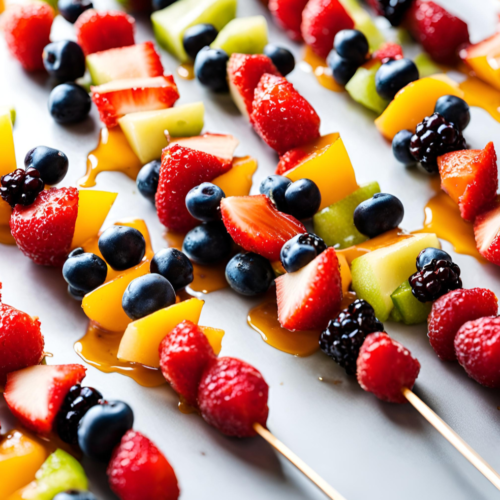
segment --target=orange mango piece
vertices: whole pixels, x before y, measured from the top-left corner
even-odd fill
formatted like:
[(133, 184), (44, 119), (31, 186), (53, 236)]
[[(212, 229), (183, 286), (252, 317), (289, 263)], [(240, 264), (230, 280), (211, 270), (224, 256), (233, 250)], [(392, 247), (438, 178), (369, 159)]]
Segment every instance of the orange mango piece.
[(245, 196), (249, 195), (252, 184), (252, 178), (257, 169), (258, 164), (256, 160), (248, 155), (244, 157), (237, 157), (233, 159), (232, 168), (227, 172), (215, 178), (212, 183), (216, 185), (222, 189), (227, 197), (234, 196)]
[(350, 268), (346, 258), (343, 254), (337, 253), (337, 256), (339, 263), (341, 278), (342, 290), (344, 297), (348, 294), (352, 280)]
[[(0, 177), (12, 172), (17, 168), (15, 153), (13, 133), (10, 111), (8, 110), (2, 110), (0, 114)], [(8, 225), (10, 219), (11, 209), (10, 205), (0, 198), (0, 225)], [(2, 10), (2, 0), (0, 0), (0, 13)]]
[(466, 64), (473, 70), (477, 77), (491, 85), (498, 90), (500, 90), (500, 33), (497, 33), (491, 37), (467, 48), (464, 52), (463, 58)]
[(200, 326), (200, 329), (203, 331), (216, 355), (219, 355), (222, 348), (222, 341), (225, 334), (224, 330), (216, 328), (204, 326)]

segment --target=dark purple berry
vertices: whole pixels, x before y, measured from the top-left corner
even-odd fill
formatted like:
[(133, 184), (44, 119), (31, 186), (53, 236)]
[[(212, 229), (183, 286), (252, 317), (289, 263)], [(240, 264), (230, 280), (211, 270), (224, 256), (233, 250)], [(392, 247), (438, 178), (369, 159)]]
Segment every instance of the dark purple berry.
[(19, 169), (2, 177), (0, 181), (0, 196), (13, 208), (18, 204), (26, 206), (31, 205), (35, 200), (39, 193), (44, 189), (45, 185), (40, 176), (40, 172), (34, 168), (28, 168), (27, 170)]
[(440, 297), (453, 290), (462, 288), (462, 281), (460, 277), (461, 272), (458, 265), (448, 260), (438, 260), (434, 259), (426, 264), (409, 278), (409, 282), (414, 296), (421, 302), (428, 302), (437, 300)]

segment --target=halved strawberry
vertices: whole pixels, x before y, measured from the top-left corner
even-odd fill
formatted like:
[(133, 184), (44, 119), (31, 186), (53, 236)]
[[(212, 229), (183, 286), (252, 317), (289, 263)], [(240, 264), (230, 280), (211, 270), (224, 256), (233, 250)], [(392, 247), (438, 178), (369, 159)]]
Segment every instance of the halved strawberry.
[(173, 77), (170, 75), (151, 78), (120, 80), (114, 81), (98, 86), (91, 87), (92, 93), (92, 98), (98, 109), (101, 120), (108, 128), (118, 125), (118, 119), (124, 115), (129, 113), (162, 109), (172, 107), (179, 97), (179, 93)]
[(304, 149), (300, 147), (289, 150), (281, 157), (275, 171), (276, 175), (283, 175), (292, 169), (300, 163), (309, 153)]
[(243, 196), (224, 198), (221, 202), (221, 210), (223, 221), (227, 230), (235, 242), (247, 251), (256, 253), (272, 261), (279, 260), (282, 246), (295, 235), (307, 232), (305, 226), (292, 216), (278, 211), (267, 196), (263, 195), (254, 196)]
[(284, 274), (276, 279), (276, 287), (278, 310), (278, 318), (282, 327), (292, 331), (299, 330), (321, 329), (326, 328), (328, 322), (340, 312), (342, 296), (341, 278), (338, 259), (334, 247), (330, 247), (297, 272)]
[(448, 153), (437, 158), (442, 188), (459, 206), (462, 218), (471, 222), (495, 196), (498, 188), (498, 178), (497, 159), (493, 143), (489, 142), (483, 150), (464, 150)]
[(41, 434), (48, 434), (52, 429), (54, 420), (69, 390), (72, 386), (81, 382), (85, 376), (86, 368), (79, 364), (69, 364), (65, 365), (37, 365), (8, 374), (4, 395), (7, 405), (15, 417), (27, 428)]
[(480, 214), (475, 218), (474, 225), (474, 234), (477, 248), (481, 255), (494, 264), (500, 265), (500, 198), (498, 195), (495, 200), (487, 207), (485, 211)]
[(275, 21), (287, 34), (293, 41), (302, 41), (301, 25), (302, 21), (302, 13), (309, 0), (269, 0), (269, 9)]

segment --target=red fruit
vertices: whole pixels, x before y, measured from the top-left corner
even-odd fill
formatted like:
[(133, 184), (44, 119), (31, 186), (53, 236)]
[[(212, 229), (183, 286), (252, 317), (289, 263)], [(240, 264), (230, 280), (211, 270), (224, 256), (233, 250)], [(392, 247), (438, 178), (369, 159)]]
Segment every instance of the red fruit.
[(128, 113), (156, 110), (172, 107), (179, 97), (177, 88), (172, 75), (150, 78), (113, 81), (99, 86), (92, 87), (92, 98), (97, 107), (102, 122), (109, 128), (117, 126), (119, 118)]
[(254, 97), (254, 92), (263, 74), (267, 73), (275, 75), (280, 75), (270, 58), (264, 55), (258, 55), (236, 54), (231, 55), (227, 68), (230, 92), (236, 105), (243, 114), (248, 117), (252, 111), (252, 104)]
[(97, 11), (93, 9), (89, 9), (79, 16), (74, 26), (76, 31), (77, 40), (86, 55), (115, 48), (133, 45), (135, 44), (134, 34), (135, 24), (134, 18), (123, 12), (117, 11)]
[(471, 221), (494, 199), (498, 188), (498, 178), (497, 159), (493, 143), (489, 142), (483, 150), (465, 150), (448, 153), (437, 158), (442, 188), (459, 206), (462, 218)]
[(11, 55), (19, 61), (25, 70), (30, 71), (36, 71), (44, 69), (42, 57), (42, 53), (45, 46), (50, 43), (50, 33), (53, 20), (55, 15), (53, 9), (48, 4), (41, 2), (18, 5), (13, 5), (9, 7), (3, 17), (2, 27), (6, 43)]
[(264, 74), (261, 79), (255, 91), (255, 97), (252, 105), (253, 109), (250, 119), (251, 124), (264, 141), (281, 155), (293, 148), (298, 147), (319, 137), (320, 118), (309, 102), (296, 91), (293, 85), (284, 78), (269, 74)]
[(175, 471), (162, 453), (152, 441), (137, 431), (129, 430), (123, 437), (120, 443), (115, 449), (107, 469), (108, 481), (113, 492), (122, 500), (174, 500), (178, 499), (180, 492)]
[(458, 361), (470, 377), (486, 387), (495, 388), (500, 388), (500, 317), (484, 317), (466, 323), (460, 328), (455, 338), (455, 349)]
[(203, 373), (206, 367), (217, 358), (207, 338), (199, 327), (187, 319), (174, 328), (163, 340), (160, 345), (160, 364), (163, 375), (177, 393), (184, 398), (189, 405), (197, 407), (197, 397), (198, 387)]
[(330, 247), (307, 265), (298, 271), (284, 274), (276, 279), (276, 287), (278, 311), (278, 318), (282, 327), (292, 331), (299, 330), (324, 329), (332, 318), (336, 317), (341, 308), (342, 294), (341, 278), (338, 259), (334, 248)]
[(295, 235), (307, 232), (305, 226), (292, 216), (278, 211), (268, 197), (264, 195), (255, 195), (247, 196), (223, 198), (221, 202), (221, 208), (222, 218), (227, 230), (235, 242), (247, 251), (257, 253), (270, 260), (279, 260), (282, 246)]
[(454, 290), (441, 297), (433, 303), (431, 311), (428, 318), (428, 336), (431, 345), (440, 359), (448, 361), (456, 360), (456, 356), (454, 344), (455, 337), (460, 327), (466, 322), (487, 316), (493, 316), (497, 314), (498, 310), (498, 299), (492, 291), (482, 288), (468, 289), (470, 290), (462, 289)]
[(270, 0), (268, 7), (275, 21), (287, 34), (293, 41), (302, 41), (301, 25), (302, 21), (302, 13), (309, 0)]
[(402, 393), (402, 388), (412, 389), (420, 370), (420, 364), (418, 360), (412, 357), (410, 351), (398, 342), (392, 339), (385, 332), (377, 332), (367, 336), (360, 350), (357, 362), (357, 379), (363, 389), (376, 395), (380, 400), (396, 403), (407, 403), (406, 399)]
[(72, 386), (81, 382), (85, 376), (86, 368), (79, 364), (69, 364), (65, 365), (38, 365), (29, 367), (8, 374), (4, 395), (8, 407), (15, 417), (27, 428), (41, 434), (48, 434), (52, 429), (54, 420), (69, 390)]
[(299, 147), (294, 149), (290, 150), (280, 157), (280, 159), (275, 171), (276, 175), (283, 175), (292, 169), (300, 163), (309, 153)]
[(12, 212), (10, 220), (10, 228), (17, 245), (25, 255), (33, 260), (36, 264), (56, 267), (62, 266), (69, 252), (74, 233), (78, 210), (78, 191), (75, 187), (68, 188), (52, 188), (41, 192), (33, 204), (28, 206), (16, 205)]
[(210, 424), (226, 435), (240, 437), (250, 437), (256, 435), (253, 424), (258, 423), (265, 427), (269, 411), (268, 404), (268, 386), (260, 372), (252, 366), (238, 359), (229, 357), (220, 357), (205, 371), (200, 384), (198, 394), (199, 407), (203, 418)]
[(354, 22), (341, 3), (337, 0), (309, 0), (303, 12), (302, 17), (301, 31), (305, 43), (310, 46), (315, 53), (325, 59), (333, 48), (334, 38), (337, 33), (344, 29), (354, 29)]
[(469, 36), (467, 24), (463, 21), (432, 1), (422, 0), (415, 0), (408, 12), (406, 18), (409, 31), (416, 40), (421, 43), (424, 49), (435, 61), (445, 64), (452, 64), (458, 61), (458, 53), (461, 46), (469, 43)]
[(403, 51), (402, 47), (398, 44), (391, 42), (386, 42), (380, 46), (379, 49), (374, 52), (372, 56), (375, 59), (377, 59), (383, 63), (385, 63), (391, 60), (395, 60), (403, 58)]
[(497, 197), (485, 210), (484, 212), (477, 216), (474, 222), (474, 234), (477, 248), (481, 255), (494, 264), (500, 265), (500, 197)]

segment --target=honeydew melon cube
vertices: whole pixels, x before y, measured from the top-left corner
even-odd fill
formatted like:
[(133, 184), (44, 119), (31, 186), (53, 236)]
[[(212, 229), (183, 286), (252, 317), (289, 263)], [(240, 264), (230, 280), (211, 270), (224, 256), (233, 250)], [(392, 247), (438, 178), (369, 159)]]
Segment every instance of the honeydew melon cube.
[(222, 49), (230, 55), (234, 53), (253, 54), (261, 54), (268, 42), (268, 29), (266, 19), (262, 16), (252, 16), (233, 19), (221, 30), (217, 37), (211, 45), (212, 48)]
[(377, 71), (381, 65), (381, 63), (377, 63), (368, 68), (361, 66), (357, 71), (345, 87), (351, 98), (360, 104), (380, 115), (390, 102), (380, 97), (376, 90), (375, 77)]
[(432, 302), (422, 303), (413, 295), (411, 287), (407, 279), (395, 291), (391, 296), (394, 306), (393, 313), (395, 313), (395, 318), (401, 318), (396, 320), (402, 321), (404, 324), (409, 325), (417, 324), (426, 322), (428, 316), (431, 310)]

